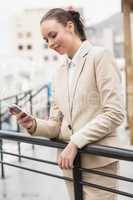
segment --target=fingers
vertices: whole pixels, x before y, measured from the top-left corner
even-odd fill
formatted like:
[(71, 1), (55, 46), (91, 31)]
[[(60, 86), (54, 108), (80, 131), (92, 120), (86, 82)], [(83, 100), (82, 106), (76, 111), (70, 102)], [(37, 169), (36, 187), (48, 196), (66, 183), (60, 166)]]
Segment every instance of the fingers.
[(58, 160), (58, 164), (61, 169), (72, 169), (73, 167), (73, 163), (78, 151), (77, 148), (78, 147), (74, 144), (70, 142), (69, 142), (60, 155)]
[(19, 124), (23, 127), (27, 129), (31, 128), (33, 124), (33, 117), (32, 117), (29, 115), (23, 112), (20, 112), (20, 113), (16, 115), (16, 117), (18, 124)]
[(21, 119), (23, 123), (27, 122), (31, 120), (31, 116), (28, 115), (26, 116)]
[(58, 160), (58, 164), (61, 169), (72, 169), (73, 167), (73, 161), (69, 158), (64, 158), (60, 156)]
[(69, 161), (66, 159), (60, 157), (58, 161), (58, 164), (61, 169), (68, 169), (69, 167)]
[(21, 113), (16, 114), (16, 117), (17, 121), (29, 115), (24, 112), (19, 112)]

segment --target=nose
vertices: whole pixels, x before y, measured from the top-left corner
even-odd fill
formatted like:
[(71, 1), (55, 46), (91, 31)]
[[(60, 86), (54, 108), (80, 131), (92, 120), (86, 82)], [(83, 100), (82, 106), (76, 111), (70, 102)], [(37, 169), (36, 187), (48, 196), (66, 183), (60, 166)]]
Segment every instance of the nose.
[(48, 42), (48, 46), (49, 48), (53, 48), (54, 44), (54, 40), (52, 39), (51, 38)]

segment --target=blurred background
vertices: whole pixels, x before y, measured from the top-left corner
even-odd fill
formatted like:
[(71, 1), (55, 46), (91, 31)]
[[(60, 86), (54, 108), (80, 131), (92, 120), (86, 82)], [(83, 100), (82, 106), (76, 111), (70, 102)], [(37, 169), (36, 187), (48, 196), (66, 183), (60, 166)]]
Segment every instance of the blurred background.
[[(132, 148), (133, 138), (133, 55), (132, 51), (133, 45), (133, 0), (73, 0), (73, 2), (69, 0), (22, 0), (24, 1), (16, 0), (0, 0), (0, 130), (11, 130), (19, 132), (24, 130), (17, 126), (15, 119), (9, 117), (9, 113), (5, 112), (9, 103), (15, 103), (25, 107), (25, 110), (38, 117), (47, 118), (48, 116), (51, 98), (51, 89), (50, 85), (52, 77), (58, 66), (61, 65), (64, 60), (64, 56), (61, 56), (52, 50), (51, 51), (41, 37), (40, 28), (40, 18), (51, 8), (57, 7), (68, 8), (73, 8), (79, 11), (84, 20), (87, 38), (91, 43), (102, 46), (110, 50), (116, 58), (117, 66), (120, 69), (122, 77), (122, 82), (125, 104), (127, 112), (127, 118), (118, 130), (119, 135), (123, 145), (127, 145), (127, 148)], [(0, 180), (2, 186), (0, 190), (1, 191), (0, 200), (4, 199), (11, 200), (15, 198), (18, 200), (24, 199), (31, 200), (33, 199), (40, 200), (44, 199), (51, 200), (55, 199), (51, 194), (50, 184), (48, 182), (53, 184), (53, 191), (58, 193), (56, 199), (69, 200), (63, 185), (57, 185), (57, 182), (53, 182), (50, 178), (44, 179), (42, 177), (34, 176), (12, 169), (11, 171), (7, 169), (7, 177), (4, 181)], [(40, 148), (36, 148), (36, 151), (33, 152), (28, 146), (24, 146), (22, 150), (32, 156), (37, 157), (45, 153), (46, 158), (54, 159), (57, 153), (48, 149), (44, 151)], [(133, 176), (132, 169), (133, 166), (123, 162), (121, 165), (121, 172), (124, 174), (128, 174)], [(9, 142), (5, 144), (5, 149), (11, 149), (15, 151), (17, 147), (20, 151), (20, 146), (15, 146)], [(132, 186), (122, 186), (126, 190), (132, 191)], [(43, 185), (47, 186), (47, 191), (44, 193)], [(30, 166), (35, 166), (29, 161), (26, 163)], [(118, 200), (126, 200), (126, 197), (122, 197)], [(40, 187), (37, 185), (39, 181), (42, 183)], [(14, 184), (17, 185), (17, 190), (15, 190)], [(11, 176), (12, 172), (15, 176)], [(36, 183), (32, 181), (36, 179)]]
[(48, 49), (47, 44), (42, 40), (40, 32), (40, 27), (39, 23), (41, 18), (49, 8), (54, 7), (73, 7), (79, 10), (84, 19), (88, 38), (91, 42), (99, 45), (103, 45), (112, 51), (117, 59), (119, 63), (119, 68), (124, 68), (123, 61), (123, 32), (122, 27), (121, 4), (121, 0), (114, 0), (110, 1), (104, 0), (97, 0), (89, 1), (91, 0), (76, 1), (70, 2), (72, 1), (58, 0), (53, 1), (51, 0), (47, 1), (40, 0), (36, 1), (30, 0), (25, 0), (21, 1), (15, 0), (10, 1), (6, 0), (1, 2), (0, 11), (1, 14), (0, 19), (0, 65), (1, 78), (0, 79), (0, 98), (1, 98), (26, 90), (30, 88), (34, 88), (44, 84), (50, 81), (54, 72), (58, 66), (63, 62), (63, 58), (53, 51)]

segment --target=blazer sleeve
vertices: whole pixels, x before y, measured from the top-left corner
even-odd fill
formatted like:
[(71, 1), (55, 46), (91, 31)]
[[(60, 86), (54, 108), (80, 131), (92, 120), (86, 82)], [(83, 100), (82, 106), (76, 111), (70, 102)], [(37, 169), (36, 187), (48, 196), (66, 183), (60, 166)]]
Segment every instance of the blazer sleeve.
[(49, 120), (37, 119), (36, 120), (36, 124), (37, 126), (35, 132), (31, 135), (36, 136), (43, 136), (49, 138), (56, 138), (58, 135), (60, 131), (61, 124), (63, 116), (62, 113), (59, 108), (56, 102), (55, 97), (55, 93), (54, 80), (52, 83), (52, 98), (50, 112)]
[(124, 100), (122, 89), (121, 79), (120, 72), (118, 68), (118, 66), (116, 66), (115, 60), (112, 55), (108, 50), (102, 50), (102, 52), (98, 53), (95, 57), (95, 66), (96, 83), (100, 97), (101, 106), (103, 111), (99, 114), (89, 122), (77, 132), (72, 135), (70, 140), (80, 148), (90, 143), (96, 142), (97, 141), (103, 138), (114, 131), (122, 122), (124, 118), (125, 115)]

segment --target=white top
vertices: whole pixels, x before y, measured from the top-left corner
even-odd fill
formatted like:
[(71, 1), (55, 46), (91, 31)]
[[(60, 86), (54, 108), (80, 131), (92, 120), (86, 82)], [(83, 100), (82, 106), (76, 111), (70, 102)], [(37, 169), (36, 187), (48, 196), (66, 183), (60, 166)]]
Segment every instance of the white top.
[(84, 42), (82, 42), (81, 46), (79, 48), (76, 52), (72, 59), (68, 58), (69, 70), (69, 94), (71, 91), (71, 85), (74, 75), (76, 65), (74, 64), (77, 62), (75, 62), (80, 53), (81, 50), (84, 44)]

